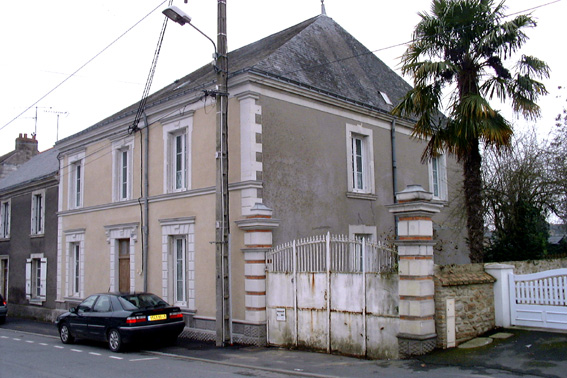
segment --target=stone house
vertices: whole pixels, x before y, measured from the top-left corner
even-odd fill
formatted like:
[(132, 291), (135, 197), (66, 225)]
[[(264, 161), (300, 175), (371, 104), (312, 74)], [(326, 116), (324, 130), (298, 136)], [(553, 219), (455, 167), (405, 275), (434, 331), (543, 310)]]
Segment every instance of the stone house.
[(0, 181), (0, 291), (9, 303), (10, 313), (52, 321), (56, 307), (57, 237), (57, 222), (59, 162), (56, 149), (51, 149), (34, 156), (16, 170)]
[[(235, 342), (265, 343), (266, 319), (265, 252), (273, 245), (311, 235), (332, 232), (375, 241), (393, 235), (396, 222), (385, 206), (394, 203), (394, 193), (415, 182), (432, 191), (437, 201), (455, 210), (461, 175), (456, 161), (442, 155), (428, 164), (420, 164), (423, 142), (411, 138), (412, 120), (393, 118), (388, 112), (409, 87), (407, 83), (329, 17), (321, 15), (229, 53), (229, 105), (230, 285), (232, 337)], [(60, 152), (59, 233), (57, 256), (57, 303), (60, 311), (74, 305), (91, 293), (105, 291), (151, 291), (180, 307), (186, 316), (186, 335), (214, 340), (215, 320), (215, 145), (215, 102), (208, 95), (214, 87), (216, 74), (209, 64), (149, 96), (138, 130), (131, 128), (139, 106), (135, 104), (56, 144)], [(438, 252), (441, 262), (456, 263), (468, 260), (463, 235), (451, 225), (448, 211), (437, 216), (438, 236), (445, 247)]]

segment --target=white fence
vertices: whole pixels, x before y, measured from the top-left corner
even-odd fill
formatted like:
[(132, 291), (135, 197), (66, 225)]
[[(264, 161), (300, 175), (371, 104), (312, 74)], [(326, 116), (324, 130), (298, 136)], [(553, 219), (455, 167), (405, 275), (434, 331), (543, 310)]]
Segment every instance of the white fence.
[(522, 275), (515, 275), (511, 274), (509, 278), (511, 321), (512, 325), (558, 329), (567, 330), (567, 269), (563, 268), (537, 273)]
[(327, 234), (291, 242), (275, 248), (267, 254), (267, 289), (268, 342), (273, 345), (290, 346), (299, 346), (374, 358), (398, 358), (397, 336), (399, 320), (398, 309), (399, 299), (397, 274), (397, 256), (395, 250), (388, 248), (381, 243), (368, 243), (363, 240), (350, 240), (346, 237)]

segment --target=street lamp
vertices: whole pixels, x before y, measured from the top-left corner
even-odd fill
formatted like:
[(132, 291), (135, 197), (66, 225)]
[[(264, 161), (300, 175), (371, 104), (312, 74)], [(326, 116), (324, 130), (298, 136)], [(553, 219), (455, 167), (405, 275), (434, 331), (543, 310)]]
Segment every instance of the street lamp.
[(217, 111), (216, 126), (216, 226), (215, 244), (216, 248), (215, 260), (216, 272), (216, 346), (223, 346), (232, 343), (232, 329), (230, 289), (229, 242), (230, 227), (229, 216), (228, 167), (228, 70), (226, 24), (226, 0), (217, 0), (218, 4), (217, 11), (217, 44), (205, 34), (191, 23), (191, 18), (177, 7), (171, 6), (165, 9), (162, 13), (171, 20), (182, 25), (189, 24), (213, 44), (215, 52), (216, 89), (211, 92), (215, 94)]
[(217, 48), (215, 42), (203, 32), (191, 23), (192, 18), (176, 6), (171, 6), (162, 11), (163, 14), (171, 20), (181, 25), (189, 24), (191, 26), (206, 38), (213, 44), (215, 53), (215, 61), (217, 54)]

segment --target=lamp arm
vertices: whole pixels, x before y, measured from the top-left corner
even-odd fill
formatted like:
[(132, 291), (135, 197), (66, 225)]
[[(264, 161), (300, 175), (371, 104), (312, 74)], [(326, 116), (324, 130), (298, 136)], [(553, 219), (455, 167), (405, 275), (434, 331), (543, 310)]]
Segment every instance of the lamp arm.
[(215, 58), (216, 60), (217, 54), (218, 56), (217, 49), (215, 42), (208, 36), (198, 28), (194, 25), (191, 23), (188, 24), (190, 25), (196, 30), (210, 41), (213, 45), (214, 46)]

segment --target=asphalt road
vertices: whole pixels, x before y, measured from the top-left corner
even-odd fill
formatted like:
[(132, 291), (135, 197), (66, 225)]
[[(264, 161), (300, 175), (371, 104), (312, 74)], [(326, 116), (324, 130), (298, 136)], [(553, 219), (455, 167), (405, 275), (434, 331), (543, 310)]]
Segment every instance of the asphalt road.
[(34, 377), (98, 377), (102, 376), (141, 377), (177, 376), (190, 377), (245, 376), (264, 377), (304, 376), (309, 377), (436, 377), (531, 377), (562, 378), (567, 376), (567, 334), (514, 329), (505, 331), (514, 334), (510, 339), (498, 340), (480, 348), (441, 350), (410, 360), (375, 361), (304, 351), (244, 346), (217, 348), (212, 344), (195, 342), (180, 338), (176, 346), (145, 345), (132, 347), (126, 353), (112, 354), (103, 343), (82, 342), (72, 345), (64, 345), (60, 342), (54, 325), (21, 319), (9, 319), (6, 324), (0, 327), (0, 378), (29, 376)]

